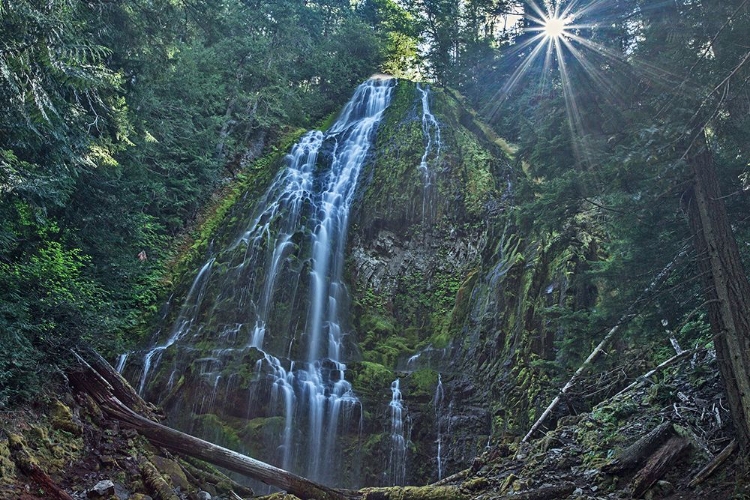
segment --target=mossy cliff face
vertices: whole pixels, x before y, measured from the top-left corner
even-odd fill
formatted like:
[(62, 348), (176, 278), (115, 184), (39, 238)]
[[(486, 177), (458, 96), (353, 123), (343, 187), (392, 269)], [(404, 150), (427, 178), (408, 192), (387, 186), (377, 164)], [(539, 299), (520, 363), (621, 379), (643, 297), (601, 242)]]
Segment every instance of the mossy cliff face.
[(382, 126), (352, 230), (348, 266), (353, 298), (352, 321), (363, 361), (361, 372), (370, 375), (354, 382), (366, 408), (379, 408), (379, 422), (368, 421), (367, 431), (382, 438), (368, 441), (380, 445), (383, 462), (388, 460), (388, 381), (399, 378), (411, 430), (407, 464), (407, 483), (421, 484), (469, 466), (490, 441), (500, 438), (515, 439), (524, 433), (549, 399), (550, 365), (565, 330), (558, 319), (560, 312), (590, 308), (597, 300), (597, 288), (579, 284), (575, 279), (597, 256), (596, 238), (584, 219), (552, 234), (530, 227), (518, 230), (512, 186), (526, 174), (513, 160), (511, 147), (490, 132), (450, 91), (433, 90), (429, 103), (442, 131), (440, 155), (427, 157), (433, 175), (431, 186), (425, 190), (425, 177), (418, 168), (425, 149), (421, 95), (414, 83), (400, 82), (386, 121)]
[[(546, 362), (553, 360), (563, 329), (557, 319), (558, 311), (589, 307), (596, 301), (596, 290), (576, 285), (574, 278), (596, 255), (596, 246), (584, 220), (551, 235), (528, 227), (522, 236), (516, 226), (513, 186), (525, 173), (515, 166), (507, 145), (489, 132), (453, 93), (433, 88), (427, 100), (440, 130), (427, 154), (421, 89), (415, 83), (399, 81), (360, 179), (349, 227), (345, 269), (348, 298), (341, 306), (346, 374), (360, 403), (338, 430), (342, 437), (337, 474), (331, 482), (339, 486), (385, 485), (394, 483), (395, 440), (392, 434), (392, 383), (398, 378), (406, 461), (402, 471), (406, 484), (423, 484), (467, 467), (492, 439), (523, 434), (549, 396), (541, 391), (550, 378)], [(164, 406), (174, 426), (280, 466), (281, 438), (285, 431), (283, 399), (277, 384), (278, 369), (261, 350), (246, 346), (251, 321), (233, 330), (224, 317), (222, 283), (241, 270), (263, 287), (262, 273), (240, 265), (245, 247), (236, 246), (236, 259), (212, 265), (205, 287), (193, 292), (215, 297), (193, 315), (202, 326), (157, 354), (143, 391)], [(292, 252), (284, 263), (286, 273), (276, 282), (279, 289), (265, 344), (288, 371), (299, 356), (300, 336), (292, 332), (304, 330), (306, 303), (302, 290), (310, 276), (309, 257)], [(253, 209), (280, 162), (260, 163), (249, 192), (226, 210), (226, 225), (204, 239), (208, 248), (233, 242), (245, 212)], [(137, 386), (142, 362), (135, 361), (127, 369)], [(293, 234), (292, 246), (311, 235)]]
[[(468, 464), (485, 446), (491, 432), (489, 406), (472, 403), (471, 398), (481, 399), (476, 381), (464, 375), (456, 362), (466, 321), (472, 308), (472, 293), (483, 266), (483, 257), (492, 238), (493, 227), (500, 224), (510, 166), (500, 149), (462, 125), (465, 111), (454, 97), (439, 90), (430, 91), (429, 104), (440, 128), (440, 144), (426, 157), (429, 176), (420, 167), (427, 141), (423, 127), (422, 94), (414, 83), (400, 81), (386, 119), (379, 130), (377, 143), (356, 211), (351, 232), (348, 271), (353, 298), (352, 323), (363, 363), (353, 367), (358, 376), (354, 384), (366, 408), (380, 408), (374, 420), (367, 420), (367, 433), (381, 433), (381, 438), (367, 441), (386, 463), (389, 459), (390, 414), (389, 409), (390, 382), (400, 377), (410, 439), (406, 471), (407, 483), (418, 484), (443, 476)], [(377, 484), (376, 470), (369, 470), (368, 484)]]

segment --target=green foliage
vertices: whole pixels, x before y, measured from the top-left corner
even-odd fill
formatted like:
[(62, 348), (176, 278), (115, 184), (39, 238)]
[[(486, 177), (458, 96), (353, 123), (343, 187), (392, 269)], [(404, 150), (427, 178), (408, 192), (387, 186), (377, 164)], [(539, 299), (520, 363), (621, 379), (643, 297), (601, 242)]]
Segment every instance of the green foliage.
[(365, 391), (371, 391), (386, 387), (390, 387), (390, 383), (394, 378), (394, 374), (390, 369), (383, 365), (375, 362), (363, 361), (354, 368), (354, 379), (353, 384), (357, 387)]
[(430, 369), (420, 369), (410, 374), (408, 378), (409, 386), (409, 393), (411, 397), (428, 396), (434, 394), (438, 379), (438, 372)]

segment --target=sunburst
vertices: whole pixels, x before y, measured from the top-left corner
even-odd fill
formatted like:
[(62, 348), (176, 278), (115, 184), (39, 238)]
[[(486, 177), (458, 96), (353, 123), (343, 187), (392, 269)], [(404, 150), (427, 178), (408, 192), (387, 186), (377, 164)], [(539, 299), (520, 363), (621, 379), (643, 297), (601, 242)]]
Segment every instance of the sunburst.
[(587, 38), (587, 33), (597, 28), (604, 20), (597, 20), (597, 10), (608, 0), (594, 0), (585, 4), (574, 0), (564, 3), (564, 7), (550, 0), (546, 0), (540, 7), (535, 0), (527, 0), (532, 12), (526, 15), (527, 33), (532, 35), (514, 48), (514, 52), (520, 54), (525, 53), (524, 58), (502, 87), (488, 110), (490, 118), (498, 113), (504, 101), (510, 96), (512, 91), (541, 57), (544, 61), (541, 73), (541, 78), (536, 84), (543, 88), (547, 86), (547, 79), (556, 68), (563, 93), (566, 107), (567, 119), (573, 138), (578, 159), (586, 162), (584, 131), (580, 112), (570, 77), (569, 64), (575, 62), (602, 93), (613, 93), (613, 87), (609, 82), (610, 78), (602, 72), (600, 64), (595, 64), (592, 59), (599, 60), (603, 58), (613, 62), (622, 62), (622, 56)]

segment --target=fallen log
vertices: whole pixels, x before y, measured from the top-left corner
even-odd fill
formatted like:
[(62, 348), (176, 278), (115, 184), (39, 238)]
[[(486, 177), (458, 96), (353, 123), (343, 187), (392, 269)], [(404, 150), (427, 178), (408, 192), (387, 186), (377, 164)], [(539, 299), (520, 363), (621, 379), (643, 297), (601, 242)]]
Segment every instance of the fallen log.
[[(142, 399), (139, 395), (121, 374), (116, 371), (102, 356), (93, 350), (90, 350), (85, 353), (86, 362), (108, 383), (111, 388), (112, 394), (124, 404), (138, 413), (152, 420), (156, 420), (156, 407)], [(78, 353), (74, 353), (78, 359), (83, 360)]]
[(504, 497), (500, 497), (516, 500), (553, 500), (567, 498), (575, 491), (576, 487), (574, 483), (570, 482), (566, 482), (555, 485), (546, 485), (535, 489), (522, 492)]
[(395, 486), (393, 487), (382, 487), (366, 488), (361, 490), (362, 500), (466, 500), (470, 497), (456, 487), (450, 486), (428, 486), (424, 487), (404, 486), (403, 487)]
[(619, 456), (601, 468), (602, 472), (610, 474), (616, 474), (636, 468), (642, 463), (672, 435), (673, 429), (671, 422), (664, 422), (658, 426), (624, 450)]
[(217, 470), (209, 471), (206, 463), (186, 457), (180, 463), (186, 473), (194, 477), (196, 481), (211, 484), (218, 490), (224, 490), (228, 493), (230, 491), (246, 497), (251, 497), (255, 496), (254, 491), (249, 487), (239, 484), (235, 481)]
[(469, 475), (470, 469), (465, 469), (452, 475), (430, 484), (430, 486), (442, 486), (447, 485), (454, 482), (461, 481), (467, 478)]
[(179, 498), (161, 475), (154, 465), (147, 459), (141, 457), (140, 469), (141, 475), (146, 485), (153, 492), (162, 500), (179, 500)]
[(173, 452), (197, 458), (258, 480), (266, 484), (280, 488), (302, 499), (329, 500), (345, 500), (353, 495), (347, 495), (342, 491), (327, 487), (273, 466), (168, 427), (153, 421), (135, 412), (114, 395), (115, 389), (101, 373), (79, 355), (79, 369), (71, 372), (69, 378), (77, 390), (90, 394), (105, 413), (136, 430), (154, 444), (165, 448)]
[(645, 466), (637, 473), (632, 482), (633, 490), (632, 494), (633, 498), (641, 498), (652, 485), (656, 483), (689, 447), (689, 441), (685, 438), (677, 436), (673, 436), (656, 451), (649, 459)]
[(698, 473), (691, 481), (688, 485), (691, 489), (703, 482), (715, 472), (734, 452), (738, 446), (737, 440), (734, 439), (702, 469)]

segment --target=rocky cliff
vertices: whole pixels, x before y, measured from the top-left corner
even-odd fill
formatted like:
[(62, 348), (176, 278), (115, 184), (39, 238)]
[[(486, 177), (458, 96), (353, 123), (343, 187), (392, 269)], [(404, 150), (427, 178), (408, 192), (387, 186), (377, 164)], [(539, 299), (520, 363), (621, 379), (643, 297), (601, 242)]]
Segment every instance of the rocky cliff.
[[(596, 289), (575, 289), (569, 279), (596, 256), (595, 239), (587, 231), (586, 221), (553, 234), (527, 228), (522, 235), (514, 203), (516, 179), (525, 175), (523, 166), (514, 162), (512, 149), (481, 124), (455, 93), (402, 81), (395, 86), (362, 168), (352, 204), (343, 268), (344, 293), (337, 297), (340, 319), (342, 359), (324, 359), (318, 364), (323, 382), (321, 397), (325, 398), (339, 380), (350, 382), (354, 404), (326, 428), (342, 435), (333, 450), (333, 472), (320, 478), (344, 486), (420, 483), (440, 478), (465, 467), (495, 438), (523, 433), (546, 400), (542, 391), (550, 376), (543, 363), (555, 359), (555, 345), (563, 331), (555, 321), (554, 309), (588, 307), (596, 301)], [(242, 264), (249, 251), (240, 241), (247, 214), (265, 214), (262, 204), (270, 202), (259, 195), (240, 198), (214, 236), (214, 247), (229, 244), (224, 261), (217, 250), (211, 250), (182, 298), (174, 298), (160, 337), (148, 351), (130, 356), (125, 371), (144, 393), (165, 408), (173, 425), (281, 466), (286, 452), (308, 427), (290, 428), (290, 408), (300, 407), (285, 390), (301, 380), (298, 373), (310, 302), (300, 290), (310, 287), (313, 265), (303, 245), (316, 229), (294, 229), (284, 243), (291, 250), (279, 255), (281, 272), (270, 286), (262, 268)], [(264, 350), (246, 340), (257, 334), (258, 326), (240, 314), (260, 314), (250, 294), (265, 286), (273, 288), (274, 303), (263, 323)], [(268, 161), (255, 168), (257, 179), (271, 179), (275, 171), (289, 163)], [(336, 145), (323, 140), (319, 156), (324, 159), (335, 155)], [(295, 448), (302, 456), (318, 443)], [(234, 287), (250, 290), (233, 296), (228, 290)], [(269, 225), (281, 215), (268, 212)]]

